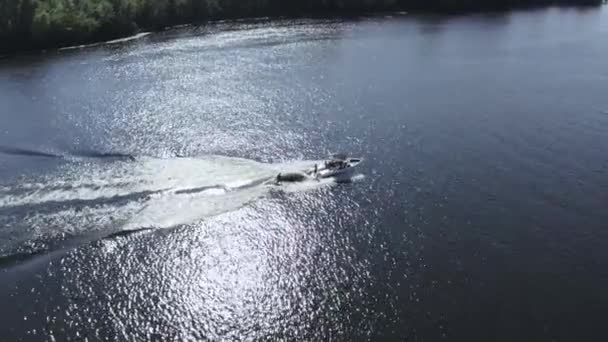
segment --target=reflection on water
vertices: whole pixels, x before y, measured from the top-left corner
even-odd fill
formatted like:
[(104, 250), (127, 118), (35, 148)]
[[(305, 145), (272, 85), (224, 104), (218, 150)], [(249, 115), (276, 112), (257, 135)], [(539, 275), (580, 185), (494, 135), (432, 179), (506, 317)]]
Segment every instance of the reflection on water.
[[(307, 205), (310, 210), (322, 211), (316, 217), (324, 220), (323, 225), (313, 222), (301, 222), (296, 215), (286, 212), (282, 204), (272, 201), (263, 203), (264, 211), (254, 205), (254, 209), (244, 209), (189, 227), (140, 239), (132, 238), (104, 241), (94, 255), (74, 254), (63, 263), (62, 270), (77, 273), (62, 289), (68, 293), (76, 293), (83, 298), (85, 311), (75, 307), (62, 315), (74, 315), (86, 325), (81, 328), (94, 330), (98, 325), (85, 319), (90, 315), (100, 316), (111, 325), (100, 332), (100, 337), (114, 331), (136, 338), (165, 338), (187, 340), (204, 338), (215, 339), (231, 339), (246, 336), (250, 338), (320, 338), (325, 335), (319, 326), (329, 328), (339, 334), (341, 321), (355, 301), (361, 301), (366, 266), (355, 260), (344, 237), (326, 230), (322, 231), (313, 228), (334, 224), (331, 211), (339, 210), (303, 198), (292, 205)], [(104, 288), (98, 288), (96, 276), (78, 271), (90, 265), (109, 282)], [(109, 293), (115, 297), (98, 301)], [(346, 257), (353, 262), (344, 263)]]
[[(239, 340), (368, 341), (606, 340), (600, 328), (608, 303), (606, 293), (608, 173), (607, 59), (606, 8), (587, 11), (555, 7), (550, 9), (450, 17), (424, 16), (367, 17), (354, 20), (298, 20), (227, 23), (170, 30), (124, 44), (4, 60), (0, 66), (0, 208), (0, 335), (6, 340)], [(279, 172), (302, 169), (336, 151), (366, 159), (352, 183), (312, 182), (276, 187), (266, 183)]]

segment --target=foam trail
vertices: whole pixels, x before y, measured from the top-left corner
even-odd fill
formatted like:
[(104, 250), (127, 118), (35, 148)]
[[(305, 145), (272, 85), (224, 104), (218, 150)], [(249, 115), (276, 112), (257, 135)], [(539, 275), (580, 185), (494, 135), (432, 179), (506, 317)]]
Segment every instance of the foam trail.
[[(193, 188), (191, 182), (180, 182), (175, 191), (166, 192), (153, 196), (148, 202), (145, 208), (124, 227), (125, 230), (138, 229), (145, 227), (166, 228), (189, 223), (208, 217), (235, 210), (257, 199), (266, 195), (275, 188), (267, 184), (280, 172), (301, 171), (312, 167), (316, 161), (301, 161), (276, 164), (264, 164), (242, 159), (219, 157), (212, 157), (213, 162), (220, 166), (221, 172), (211, 171), (213, 184), (206, 187)], [(295, 184), (285, 184), (280, 188), (288, 192), (303, 191), (333, 184), (333, 180), (328, 180), (319, 181), (313, 180)], [(187, 179), (193, 179), (191, 174)], [(187, 158), (182, 160), (189, 161)]]
[(300, 171), (311, 168), (317, 161), (301, 161), (276, 164), (267, 164), (244, 159), (213, 156), (199, 158), (175, 158), (169, 159), (139, 158), (134, 161), (124, 160), (114, 160), (109, 163), (69, 163), (55, 175), (33, 182), (3, 186), (0, 190), (0, 225), (7, 228), (0, 231), (0, 256), (9, 256), (13, 254), (35, 254), (42, 250), (51, 251), (83, 241), (119, 235), (123, 232), (136, 231), (149, 228), (158, 229), (193, 223), (211, 216), (236, 210), (274, 191), (297, 192), (306, 191), (335, 184), (334, 179), (310, 180), (299, 183), (272, 185), (272, 179), (280, 172)]
[(72, 176), (67, 179), (51, 179), (45, 182), (4, 187), (1, 190), (0, 207), (15, 206), (74, 201), (87, 201), (124, 196), (135, 193), (188, 190), (189, 189), (227, 185), (231, 187), (249, 183), (263, 177), (269, 177), (273, 175), (274, 171), (260, 163), (249, 160), (234, 158), (212, 156), (204, 158), (185, 158), (167, 159), (143, 158), (134, 162), (129, 162), (112, 164), (109, 169), (98, 168), (88, 169), (86, 165), (82, 168), (67, 170)]
[(365, 179), (365, 175), (361, 174), (357, 174), (355, 175), (351, 178), (352, 183), (353, 182), (359, 182), (364, 180)]
[(301, 192), (308, 191), (325, 187), (333, 186), (338, 183), (335, 178), (331, 178), (318, 179), (320, 180), (312, 179), (301, 182), (287, 183), (281, 185), (282, 190), (288, 193)]
[(183, 224), (192, 223), (204, 218), (235, 210), (267, 194), (270, 189), (264, 186), (257, 186), (234, 191), (225, 192), (225, 190), (211, 189), (199, 193), (176, 196), (173, 194), (164, 194), (153, 198), (147, 203), (146, 207), (135, 216), (124, 226), (123, 230), (135, 230), (143, 228), (168, 228)]
[(9, 155), (13, 155), (30, 157), (34, 157), (57, 158), (62, 158), (62, 156), (54, 154), (47, 152), (32, 150), (13, 147), (5, 146), (0, 146), (0, 153)]
[(110, 152), (106, 153), (102, 152), (82, 150), (80, 151), (76, 151), (66, 154), (56, 154), (51, 152), (8, 146), (0, 146), (0, 153), (8, 155), (12, 155), (28, 157), (37, 157), (52, 158), (76, 160), (81, 159), (124, 159), (134, 161), (136, 158), (132, 155), (124, 153)]

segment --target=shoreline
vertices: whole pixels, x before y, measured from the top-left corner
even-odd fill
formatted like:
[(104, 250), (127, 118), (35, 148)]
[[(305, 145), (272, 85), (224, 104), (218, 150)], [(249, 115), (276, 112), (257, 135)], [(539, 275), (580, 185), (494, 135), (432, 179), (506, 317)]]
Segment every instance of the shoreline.
[(51, 51), (57, 51), (61, 52), (81, 49), (105, 45), (118, 44), (140, 39), (156, 32), (160, 32), (183, 27), (205, 25), (217, 23), (235, 22), (235, 23), (251, 21), (263, 21), (291, 19), (302, 19), (333, 18), (340, 17), (347, 18), (371, 16), (404, 16), (412, 14), (428, 14), (453, 16), (488, 13), (498, 13), (525, 10), (531, 10), (557, 8), (579, 8), (600, 9), (608, 3), (608, 0), (603, 0), (598, 4), (571, 4), (558, 3), (542, 5), (537, 5), (533, 4), (506, 8), (481, 8), (470, 10), (459, 10), (455, 11), (411, 9), (397, 9), (385, 11), (379, 10), (380, 11), (358, 12), (348, 11), (332, 13), (318, 13), (314, 12), (301, 15), (284, 15), (229, 17), (222, 17), (210, 18), (206, 20), (181, 23), (159, 27), (141, 27), (142, 32), (131, 32), (124, 35), (117, 34), (113, 39), (87, 42), (83, 44), (77, 44), (65, 46), (60, 45), (36, 48), (36, 47), (4, 51), (0, 53), (0, 60), (17, 56), (30, 54), (43, 53)]
[(57, 51), (67, 51), (93, 47), (104, 45), (111, 45), (140, 39), (149, 35), (153, 32), (142, 32), (131, 36), (105, 41), (79, 45), (64, 47), (57, 48)]

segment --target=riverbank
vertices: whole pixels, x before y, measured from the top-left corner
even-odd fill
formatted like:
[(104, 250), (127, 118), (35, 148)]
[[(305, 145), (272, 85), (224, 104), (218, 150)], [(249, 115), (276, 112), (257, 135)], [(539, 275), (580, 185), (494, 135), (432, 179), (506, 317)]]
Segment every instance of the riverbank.
[(16, 52), (85, 45), (129, 37), (145, 31), (153, 31), (176, 25), (202, 23), (211, 20), (261, 17), (277, 17), (281, 16), (294, 17), (327, 15), (354, 15), (378, 11), (405, 11), (454, 12), (490, 10), (504, 10), (512, 8), (553, 5), (600, 6), (604, 0), (497, 0), (487, 1), (467, 0), (463, 1), (447, 0), (396, 0), (374, 1), (355, 0), (347, 1), (320, 1), (304, 0), (288, 2), (277, 0), (243, 0), (239, 1), (217, 0), (85, 0), (77, 2), (66, 0), (41, 1), (37, 0), (1, 0), (0, 8), (0, 54), (11, 54)]
[(106, 45), (117, 44), (131, 41), (139, 39), (147, 36), (152, 32), (142, 32), (128, 37), (115, 39), (107, 41), (93, 43), (59, 48), (59, 51), (66, 51), (84, 48), (93, 47), (101, 45)]

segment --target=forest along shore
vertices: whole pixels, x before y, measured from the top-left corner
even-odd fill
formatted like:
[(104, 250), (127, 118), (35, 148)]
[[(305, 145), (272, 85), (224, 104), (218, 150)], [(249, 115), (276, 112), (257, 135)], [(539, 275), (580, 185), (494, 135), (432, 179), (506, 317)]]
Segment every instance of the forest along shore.
[(598, 6), (605, 0), (375, 0), (295, 0), (291, 1), (277, 0), (0, 0), (0, 53), (5, 54), (23, 51), (71, 46), (105, 41), (130, 36), (142, 31), (157, 30), (174, 25), (204, 22), (208, 20), (256, 17), (331, 15), (354, 14), (376, 11), (409, 10), (416, 11), (450, 12), (504, 9), (526, 6), (555, 5)]

